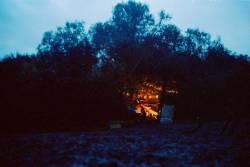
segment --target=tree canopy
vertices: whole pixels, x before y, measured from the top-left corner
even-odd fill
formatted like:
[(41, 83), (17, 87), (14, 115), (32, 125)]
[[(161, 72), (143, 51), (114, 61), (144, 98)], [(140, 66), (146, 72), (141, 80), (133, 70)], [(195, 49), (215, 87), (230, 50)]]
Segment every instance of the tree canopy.
[(136, 85), (142, 81), (149, 80), (167, 86), (174, 82), (180, 93), (175, 101), (177, 108), (177, 119), (194, 119), (198, 112), (204, 119), (222, 119), (235, 110), (242, 116), (249, 116), (250, 82), (250, 61), (247, 55), (239, 55), (226, 48), (220, 40), (212, 40), (210, 34), (197, 29), (188, 29), (184, 32), (170, 22), (171, 16), (164, 11), (160, 12), (158, 18), (152, 15), (147, 4), (131, 1), (119, 3), (114, 7), (112, 16), (109, 20), (95, 24), (86, 32), (83, 21), (67, 22), (63, 27), (59, 27), (54, 31), (45, 32), (35, 55), (12, 55), (0, 61), (0, 91), (1, 123), (7, 125), (9, 129), (13, 128), (15, 122), (27, 129), (35, 120), (39, 120), (35, 125), (40, 128), (70, 124), (77, 127), (83, 122), (91, 124), (94, 120), (96, 124), (113, 119), (125, 119), (127, 115), (126, 101), (124, 100), (121, 92), (125, 89), (135, 90)]

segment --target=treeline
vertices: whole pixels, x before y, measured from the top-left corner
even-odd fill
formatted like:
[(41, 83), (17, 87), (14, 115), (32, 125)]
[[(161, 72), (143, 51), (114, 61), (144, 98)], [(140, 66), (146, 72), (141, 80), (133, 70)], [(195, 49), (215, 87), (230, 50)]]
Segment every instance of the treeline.
[(198, 116), (204, 120), (222, 120), (231, 117), (249, 117), (250, 101), (250, 63), (248, 55), (239, 55), (226, 49), (219, 39), (212, 41), (209, 34), (196, 29), (189, 29), (183, 32), (170, 21), (171, 17), (162, 11), (156, 19), (151, 13), (147, 5), (137, 2), (129, 1), (125, 3), (119, 3), (114, 7), (112, 17), (105, 22), (93, 25), (89, 31), (85, 30), (84, 23), (79, 21), (69, 22), (63, 27), (59, 27), (54, 31), (50, 31), (45, 33), (41, 42), (37, 48), (38, 52), (34, 55), (17, 54), (6, 57), (0, 63), (0, 115), (1, 129), (5, 131), (22, 131), (64, 129), (76, 129), (80, 127), (99, 127), (111, 120), (128, 119), (127, 106), (121, 92), (128, 88), (133, 92), (134, 85), (145, 80), (157, 82), (165, 86), (174, 80), (180, 93), (174, 102), (177, 110), (176, 115), (176, 120), (194, 120)]

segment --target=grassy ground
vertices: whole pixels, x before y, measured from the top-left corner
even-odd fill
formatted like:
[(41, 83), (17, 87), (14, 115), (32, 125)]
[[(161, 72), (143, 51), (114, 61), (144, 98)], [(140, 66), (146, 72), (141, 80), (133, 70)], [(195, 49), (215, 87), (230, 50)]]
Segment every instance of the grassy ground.
[(190, 129), (195, 125), (187, 124), (179, 124), (168, 126), (157, 126), (129, 128), (124, 129), (95, 132), (59, 133), (51, 133), (1, 136), (0, 141), (0, 160), (1, 167), (8, 166), (18, 167), (19, 166), (34, 166), (63, 167), (68, 166), (72, 167), (93, 166), (184, 166), (250, 166), (250, 141), (249, 137), (236, 135), (230, 136), (225, 136), (218, 135), (222, 127), (222, 124), (214, 123), (205, 125), (195, 133), (190, 133)]

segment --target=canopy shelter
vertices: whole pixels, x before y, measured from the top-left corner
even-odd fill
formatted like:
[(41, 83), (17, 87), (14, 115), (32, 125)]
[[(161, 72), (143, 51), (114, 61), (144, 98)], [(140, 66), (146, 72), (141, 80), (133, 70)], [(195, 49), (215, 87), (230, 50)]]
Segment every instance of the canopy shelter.
[(162, 108), (166, 102), (163, 99), (164, 94), (169, 95), (178, 94), (179, 92), (175, 89), (177, 88), (170, 87), (168, 86), (164, 87), (160, 84), (158, 84), (154, 82), (149, 82), (145, 81), (143, 82), (138, 84), (135, 89), (131, 89), (135, 91), (125, 91), (123, 92), (124, 94), (127, 98), (130, 104), (130, 111), (132, 107), (137, 114), (143, 115), (147, 118), (155, 120), (156, 120), (162, 115), (159, 115), (160, 111), (163, 111)]

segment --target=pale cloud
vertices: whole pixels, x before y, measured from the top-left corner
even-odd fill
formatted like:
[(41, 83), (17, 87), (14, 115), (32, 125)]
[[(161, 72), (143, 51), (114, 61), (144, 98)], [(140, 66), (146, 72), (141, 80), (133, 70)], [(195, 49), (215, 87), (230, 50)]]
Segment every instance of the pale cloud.
[[(0, 55), (18, 51), (32, 53), (36, 52), (36, 48), (40, 41), (44, 32), (50, 30), (54, 30), (56, 27), (64, 25), (66, 21), (82, 20), (85, 21), (87, 27), (88, 27), (97, 22), (105, 21), (111, 17), (113, 7), (119, 2), (127, 0), (0, 0), (0, 19), (1, 23), (0, 30)], [(250, 48), (246, 45), (250, 43), (250, 33), (249, 29), (250, 25), (250, 13), (250, 1), (244, 0), (135, 0), (147, 3), (149, 5), (150, 9), (155, 15), (161, 10), (165, 10), (173, 16), (172, 22), (184, 30), (189, 27), (197, 28), (197, 27), (210, 33), (215, 37), (220, 36), (227, 47), (238, 52), (250, 54)]]

